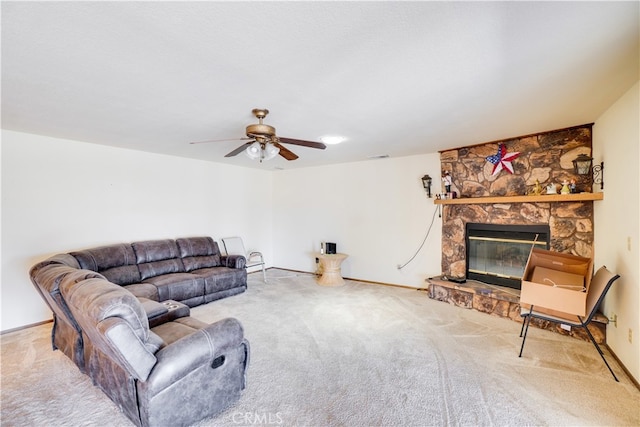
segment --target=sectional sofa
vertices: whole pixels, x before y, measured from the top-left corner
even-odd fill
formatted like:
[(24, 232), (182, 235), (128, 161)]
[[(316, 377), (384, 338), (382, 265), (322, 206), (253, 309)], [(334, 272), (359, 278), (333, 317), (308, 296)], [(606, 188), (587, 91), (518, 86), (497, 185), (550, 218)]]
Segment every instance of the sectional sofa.
[(236, 400), (244, 388), (249, 357), (249, 346), (239, 320), (229, 318), (209, 325), (190, 316), (190, 307), (243, 292), (248, 284), (244, 256), (221, 256), (217, 243), (209, 237), (192, 237), (174, 240), (170, 239), (118, 244), (56, 255), (33, 266), (30, 271), (31, 280), (53, 313), (52, 348), (61, 350), (113, 400), (127, 417), (138, 426), (188, 425), (219, 412)]

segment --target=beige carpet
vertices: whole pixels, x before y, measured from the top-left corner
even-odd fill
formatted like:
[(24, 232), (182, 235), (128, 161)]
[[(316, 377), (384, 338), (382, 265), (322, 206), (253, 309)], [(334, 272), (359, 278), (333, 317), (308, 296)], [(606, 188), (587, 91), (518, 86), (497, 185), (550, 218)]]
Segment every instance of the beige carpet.
[[(247, 425), (320, 426), (564, 425), (640, 426), (640, 393), (607, 352), (607, 357), (621, 382), (615, 382), (590, 343), (531, 328), (523, 357), (518, 359), (520, 324), (432, 300), (420, 291), (348, 281), (345, 287), (327, 288), (316, 285), (313, 276), (272, 269), (266, 284), (261, 281), (261, 273), (250, 274), (248, 292), (192, 309), (192, 316), (211, 322), (231, 315), (243, 322), (252, 349), (247, 388), (237, 404), (212, 419), (203, 420), (198, 426), (240, 426)], [(117, 409), (63, 354), (50, 350), (49, 339), (51, 323), (2, 336), (1, 426), (128, 426), (132, 425)]]

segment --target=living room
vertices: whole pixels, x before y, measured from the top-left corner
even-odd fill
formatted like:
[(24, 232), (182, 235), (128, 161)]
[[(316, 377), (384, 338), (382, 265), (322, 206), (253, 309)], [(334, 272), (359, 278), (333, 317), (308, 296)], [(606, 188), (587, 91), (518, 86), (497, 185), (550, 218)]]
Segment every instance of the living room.
[[(242, 235), (248, 247), (261, 249), (269, 266), (304, 272), (315, 272), (314, 255), (323, 240), (337, 242), (339, 251), (349, 255), (342, 267), (343, 276), (354, 279), (419, 288), (425, 286), (425, 279), (441, 273), (441, 222), (437, 216), (426, 242), (415, 259), (400, 271), (397, 266), (407, 261), (421, 244), (437, 207), (427, 196), (419, 179), (425, 174), (440, 177), (440, 150), (498, 140), (481, 134), (458, 141), (458, 145), (436, 146), (425, 153), (273, 171), (266, 160), (263, 168), (253, 167), (253, 161), (242, 157), (245, 164), (236, 165), (91, 143), (73, 138), (22, 130), (18, 125), (5, 128), (7, 121), (3, 118), (2, 145), (2, 331), (6, 332), (51, 320), (51, 314), (30, 282), (27, 272), (33, 264), (56, 253), (119, 242), (209, 234), (217, 240), (230, 235)], [(640, 267), (638, 263), (640, 184), (638, 141), (639, 89), (637, 63), (630, 80), (597, 116), (565, 124), (571, 126), (593, 122), (593, 158), (606, 164), (605, 200), (594, 202), (595, 228), (594, 266), (605, 265), (622, 276), (603, 304), (604, 315), (617, 314), (618, 327), (608, 326), (606, 343), (634, 379), (640, 382)], [(495, 133), (504, 138), (560, 128), (554, 123), (541, 121), (519, 132), (508, 127)], [(434, 180), (434, 193), (441, 193), (439, 179)], [(358, 122), (371, 126), (364, 117), (358, 117)], [(300, 148), (301, 161), (308, 152)], [(215, 129), (210, 130), (211, 137), (219, 136)], [(6, 109), (3, 95), (3, 115)]]

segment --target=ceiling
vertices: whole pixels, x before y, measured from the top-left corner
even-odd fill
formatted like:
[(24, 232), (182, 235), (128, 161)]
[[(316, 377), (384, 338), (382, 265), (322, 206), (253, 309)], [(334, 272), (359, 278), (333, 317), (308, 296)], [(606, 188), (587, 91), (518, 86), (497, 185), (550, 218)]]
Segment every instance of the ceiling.
[[(2, 1), (2, 128), (86, 142), (268, 170), (296, 168), (365, 160), (382, 155), (396, 157), (420, 154), (593, 122), (639, 79), (639, 2), (402, 2), (398, 1), (242, 2), (20, 2)], [(243, 142), (227, 141), (193, 145), (190, 141), (243, 138), (246, 125), (258, 122), (251, 113), (252, 108), (268, 108), (270, 112), (264, 123), (275, 126), (278, 136), (316, 141), (323, 135), (343, 135), (349, 140), (322, 150), (285, 145), (301, 157), (291, 163), (280, 157), (260, 164), (243, 155), (223, 157)]]

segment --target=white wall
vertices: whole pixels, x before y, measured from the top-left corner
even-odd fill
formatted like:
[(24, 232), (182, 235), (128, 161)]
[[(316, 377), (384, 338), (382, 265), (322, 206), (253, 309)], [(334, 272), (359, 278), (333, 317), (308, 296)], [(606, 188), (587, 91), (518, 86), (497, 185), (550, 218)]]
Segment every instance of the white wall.
[[(605, 264), (611, 271), (620, 274), (621, 278), (615, 282), (605, 301), (602, 312), (609, 317), (617, 313), (617, 327), (609, 323), (607, 329), (607, 343), (635, 378), (640, 381), (640, 249), (640, 174), (638, 166), (640, 162), (640, 84), (636, 83), (633, 87), (613, 105), (595, 122), (594, 129), (593, 151), (594, 162), (604, 161), (605, 167), (604, 201), (594, 203), (595, 227), (595, 268)], [(632, 343), (628, 339), (628, 329), (632, 330)]]
[[(273, 172), (160, 155), (3, 130), (1, 139), (2, 185), (0, 290), (2, 311), (0, 329), (4, 331), (51, 319), (51, 314), (28, 279), (28, 270), (34, 264), (56, 253), (120, 242), (199, 235), (208, 235), (217, 240), (228, 235), (243, 235), (247, 247), (259, 249), (265, 254), (267, 265), (306, 271), (315, 271), (313, 252), (318, 250), (320, 241), (336, 241), (340, 250), (351, 255), (342, 266), (345, 277), (419, 287), (425, 287), (424, 278), (440, 273), (441, 222), (432, 199), (427, 198), (419, 178), (427, 172), (434, 177), (434, 192), (439, 192), (439, 154), (371, 161), (298, 170)], [(434, 222), (428, 239), (414, 260), (401, 270), (396, 268), (410, 259), (423, 241), (433, 217)], [(256, 191), (255, 182), (261, 182), (269, 191)]]
[(106, 244), (141, 240), (206, 235), (216, 239), (232, 235), (242, 235), (248, 248), (259, 248), (264, 254), (269, 267), (273, 260), (271, 227), (272, 197), (270, 191), (257, 191), (254, 183), (259, 182), (271, 189), (272, 172), (108, 147), (2, 130), (2, 204), (1, 301), (2, 311), (0, 329), (6, 330), (50, 319), (51, 314), (29, 280), (28, 271), (32, 265), (53, 254)]
[[(375, 160), (329, 166), (274, 172), (274, 242), (275, 266), (310, 272), (316, 271), (314, 252), (319, 251), (321, 241), (336, 242), (338, 251), (350, 255), (342, 264), (343, 277), (418, 287), (426, 287), (425, 278), (441, 273), (441, 222), (432, 199), (428, 199), (420, 179), (426, 173), (435, 178), (433, 192), (440, 192), (440, 165), (439, 154), (435, 154)], [(397, 266), (408, 261), (420, 247), (435, 213), (435, 218), (430, 234), (424, 246), (413, 261), (400, 271)]]

